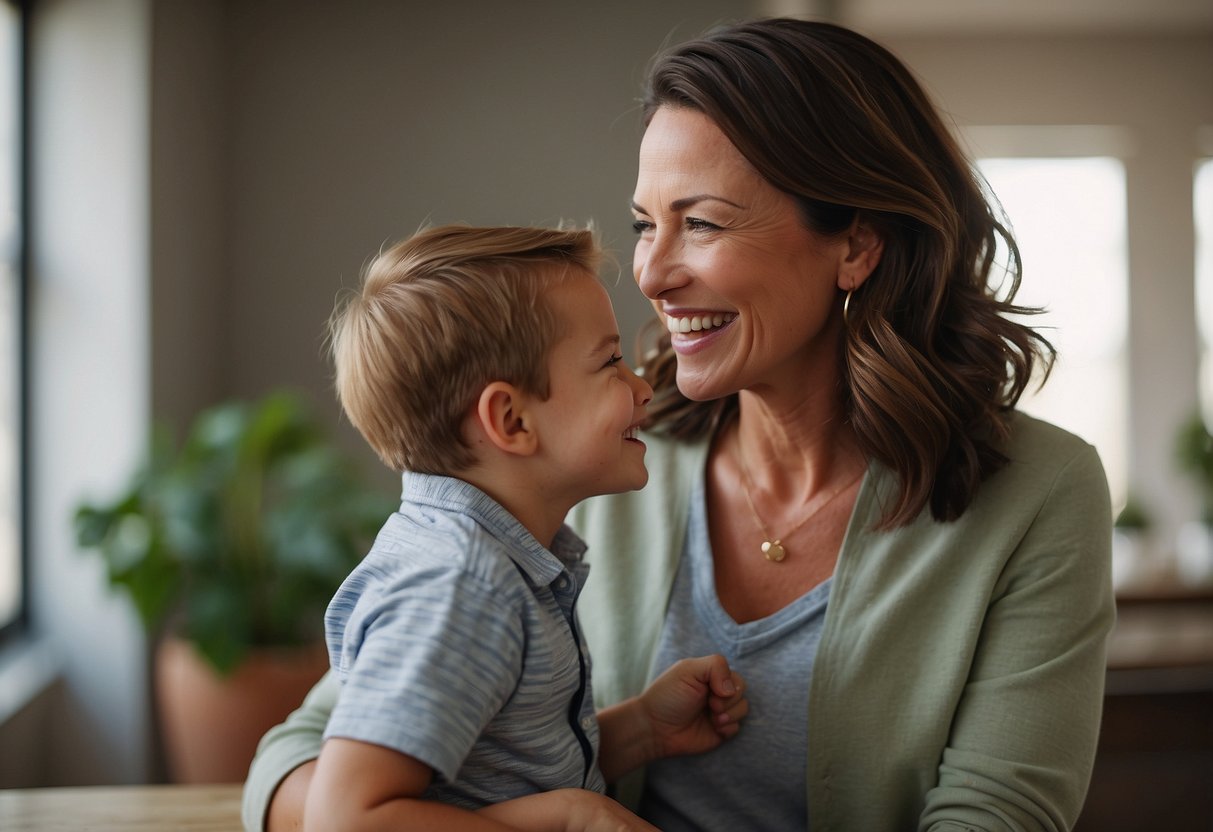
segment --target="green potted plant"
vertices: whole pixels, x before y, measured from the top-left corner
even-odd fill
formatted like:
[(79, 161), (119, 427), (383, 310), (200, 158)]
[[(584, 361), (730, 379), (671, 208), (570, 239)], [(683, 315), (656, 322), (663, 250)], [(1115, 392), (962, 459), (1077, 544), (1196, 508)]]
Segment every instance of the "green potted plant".
[(1137, 534), (1147, 532), (1152, 525), (1152, 520), (1144, 505), (1139, 501), (1135, 495), (1130, 494), (1114, 521), (1114, 528), (1118, 529), (1127, 533)]
[(1114, 519), (1112, 546), (1112, 575), (1114, 587), (1119, 590), (1141, 581), (1150, 579), (1152, 573), (1157, 571), (1158, 566), (1155, 562), (1151, 537), (1153, 518), (1143, 502), (1132, 491), (1128, 496), (1124, 505)]
[(1213, 583), (1213, 436), (1201, 414), (1198, 410), (1181, 425), (1176, 436), (1175, 457), (1179, 470), (1189, 476), (1198, 489), (1200, 519), (1183, 524), (1179, 530), (1176, 540), (1177, 565), (1181, 579), (1188, 583)]
[[(242, 779), (258, 736), (287, 712), (327, 667), (322, 639), (324, 610), (338, 585), (364, 554), (373, 535), (396, 504), (392, 495), (366, 487), (349, 461), (342, 458), (301, 397), (279, 390), (258, 401), (225, 403), (199, 414), (180, 447), (158, 429), (146, 464), (136, 472), (126, 489), (110, 502), (84, 502), (74, 514), (78, 545), (102, 556), (110, 583), (127, 593), (156, 644), (157, 695), (169, 764), (176, 779), (213, 782)], [(181, 731), (167, 722), (178, 711), (203, 734), (186, 745), (239, 728), (255, 736), (223, 739), (235, 762), (207, 764), (199, 748), (173, 749)], [(191, 693), (227, 690), (227, 704), (181, 704), (162, 687), (175, 682)], [(269, 688), (287, 703), (259, 706), (250, 700), (258, 688)], [(236, 707), (253, 711), (252, 726), (240, 726)], [(293, 691), (284, 691), (288, 677), (301, 676)], [(302, 660), (305, 669), (292, 673), (285, 666)], [(221, 714), (212, 724), (199, 718), (202, 713)], [(191, 661), (199, 667), (182, 670)]]
[(1178, 468), (1192, 479), (1197, 487), (1200, 499), (1200, 520), (1207, 525), (1213, 525), (1213, 437), (1200, 413), (1196, 412), (1181, 425), (1176, 438), (1175, 455)]

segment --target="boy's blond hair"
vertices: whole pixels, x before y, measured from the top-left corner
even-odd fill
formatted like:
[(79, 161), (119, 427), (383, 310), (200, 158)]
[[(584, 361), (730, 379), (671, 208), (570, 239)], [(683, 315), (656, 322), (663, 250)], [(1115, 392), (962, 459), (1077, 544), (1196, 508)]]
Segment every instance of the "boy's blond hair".
[(545, 400), (549, 394), (548, 353), (562, 333), (545, 297), (545, 289), (575, 272), (596, 276), (602, 255), (591, 230), (514, 227), (481, 228), (451, 225), (427, 229), (379, 254), (365, 270), (360, 289), (340, 299), (328, 326), (338, 395), (345, 413), (385, 464), (394, 469), (448, 475), (468, 469), (476, 460), (463, 432), (464, 421), (486, 384), (503, 380)]

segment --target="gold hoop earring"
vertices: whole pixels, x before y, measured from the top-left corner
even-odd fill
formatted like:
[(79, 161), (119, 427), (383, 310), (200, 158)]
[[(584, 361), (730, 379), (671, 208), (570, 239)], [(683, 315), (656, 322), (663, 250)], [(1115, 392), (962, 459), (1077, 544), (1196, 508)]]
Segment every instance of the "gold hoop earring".
[(849, 315), (849, 306), (854, 290), (853, 288), (848, 290), (844, 300), (844, 303), (842, 311), (842, 315), (844, 322), (844, 326), (848, 329), (850, 329)]

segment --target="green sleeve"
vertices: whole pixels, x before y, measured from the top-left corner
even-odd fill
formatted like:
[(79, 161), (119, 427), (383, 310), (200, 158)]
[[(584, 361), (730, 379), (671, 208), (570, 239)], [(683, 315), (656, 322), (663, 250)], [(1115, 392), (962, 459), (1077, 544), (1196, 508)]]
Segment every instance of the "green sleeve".
[(246, 832), (262, 832), (271, 798), (281, 781), (298, 766), (319, 756), (323, 732), (338, 696), (340, 684), (336, 676), (330, 671), (313, 687), (299, 708), (290, 714), (284, 722), (269, 730), (260, 742), (244, 786), (242, 804), (242, 818)]
[(1061, 469), (1002, 573), (994, 589), (939, 767), (937, 784), (928, 793), (918, 828), (935, 832), (954, 829), (1063, 830), (1072, 827), (1083, 804), (1095, 754), (1102, 704), (1106, 641), (1115, 616), (1110, 577), (1111, 520), (1106, 481), (1097, 454), (1089, 446)]

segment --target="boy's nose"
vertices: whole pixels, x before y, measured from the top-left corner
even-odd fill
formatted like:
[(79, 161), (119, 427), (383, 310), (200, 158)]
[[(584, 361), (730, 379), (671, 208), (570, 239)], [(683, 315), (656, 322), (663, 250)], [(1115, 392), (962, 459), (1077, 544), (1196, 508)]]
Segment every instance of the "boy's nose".
[(631, 388), (633, 392), (633, 397), (635, 402), (640, 405), (647, 405), (652, 399), (654, 394), (650, 385), (633, 371), (630, 366), (625, 365), (624, 368), (625, 373), (624, 378)]

